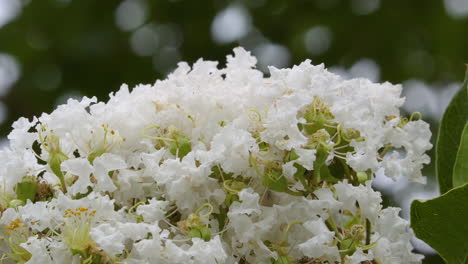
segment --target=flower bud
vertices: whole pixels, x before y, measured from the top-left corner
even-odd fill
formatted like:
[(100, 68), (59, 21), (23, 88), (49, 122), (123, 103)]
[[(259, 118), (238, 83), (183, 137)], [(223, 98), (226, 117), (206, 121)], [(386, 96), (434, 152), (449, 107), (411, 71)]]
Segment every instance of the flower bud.
[(65, 193), (66, 191), (66, 185), (65, 181), (64, 176), (61, 169), (61, 163), (69, 158), (68, 157), (68, 156), (64, 154), (64, 153), (60, 151), (61, 152), (50, 152), (48, 163), (51, 169), (54, 173), (59, 179), (61, 183), (63, 192)]
[(15, 208), (15, 209), (19, 207), (20, 206), (24, 206), (25, 204), (25, 202), (21, 200), (17, 199), (13, 199), (15, 200), (11, 200), (8, 205), (11, 208)]
[(368, 179), (368, 174), (365, 172), (358, 172), (356, 175), (360, 184), (365, 184), (365, 183)]
[(343, 131), (343, 139), (347, 141), (351, 141), (352, 139), (356, 139), (356, 140), (360, 138), (360, 131), (356, 129), (350, 128), (348, 128)]

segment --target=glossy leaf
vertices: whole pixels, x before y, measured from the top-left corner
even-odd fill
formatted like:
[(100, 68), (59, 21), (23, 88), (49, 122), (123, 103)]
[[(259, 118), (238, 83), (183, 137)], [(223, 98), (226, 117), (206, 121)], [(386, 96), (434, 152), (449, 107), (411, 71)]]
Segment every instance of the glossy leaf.
[(455, 187), (460, 186), (468, 182), (468, 123), (466, 123), (462, 134), (458, 151), (453, 171), (453, 186)]
[(468, 184), (453, 189), (441, 196), (427, 201), (414, 200), (411, 206), (411, 225), (416, 236), (424, 241), (436, 250), (448, 264), (468, 264), (468, 227), (467, 223), (468, 217)]
[(465, 81), (462, 87), (455, 96), (447, 108), (441, 120), (436, 147), (436, 172), (439, 183), (441, 193), (444, 193), (453, 188), (453, 182), (452, 178), (454, 165), (463, 129), (468, 119), (468, 73), (465, 78)]

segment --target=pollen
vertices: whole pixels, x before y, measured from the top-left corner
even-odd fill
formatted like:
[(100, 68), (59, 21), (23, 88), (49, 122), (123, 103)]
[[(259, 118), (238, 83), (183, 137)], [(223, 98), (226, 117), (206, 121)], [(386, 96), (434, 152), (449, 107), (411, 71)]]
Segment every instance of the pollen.
[(94, 210), (90, 211), (89, 208), (83, 207), (78, 207), (80, 208), (72, 209), (70, 208), (66, 209), (64, 214), (63, 215), (64, 218), (69, 218), (77, 216), (81, 216), (90, 217), (94, 216), (96, 214), (96, 210)]
[(23, 227), (27, 227), (25, 223), (20, 219), (19, 220), (18, 218), (10, 222), (9, 226), (5, 227), (5, 229), (13, 231), (15, 231), (20, 228)]

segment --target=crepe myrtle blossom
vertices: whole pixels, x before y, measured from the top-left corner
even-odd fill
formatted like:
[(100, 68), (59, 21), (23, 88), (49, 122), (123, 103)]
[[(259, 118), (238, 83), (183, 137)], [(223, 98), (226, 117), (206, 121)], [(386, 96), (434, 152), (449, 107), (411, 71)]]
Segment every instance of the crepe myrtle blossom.
[(0, 169), (0, 251), (3, 263), (125, 263), (280, 264), (345, 263), (350, 264), (421, 263), (423, 257), (412, 252), (407, 222), (398, 216), (399, 208), (382, 208), (381, 194), (370, 187), (376, 171), (394, 179), (401, 176), (417, 182), (425, 182), (420, 169), (430, 161), (425, 152), (431, 148), (429, 127), (416, 113), (407, 118), (400, 116), (399, 108), (403, 103), (400, 85), (376, 84), (364, 79), (345, 80), (327, 71), (323, 65), (313, 66), (308, 60), (290, 69), (271, 68), (268, 78), (255, 68), (257, 59), (240, 47), (227, 57), (226, 67), (219, 69), (216, 62), (199, 59), (192, 67), (182, 61), (167, 78), (152, 85), (139, 85), (131, 90), (125, 84), (105, 102), (98, 102), (96, 98), (70, 99), (50, 114), (45, 113), (30, 120), (21, 118), (13, 124), (13, 131), (8, 135), (10, 146), (0, 151), (2, 162)]

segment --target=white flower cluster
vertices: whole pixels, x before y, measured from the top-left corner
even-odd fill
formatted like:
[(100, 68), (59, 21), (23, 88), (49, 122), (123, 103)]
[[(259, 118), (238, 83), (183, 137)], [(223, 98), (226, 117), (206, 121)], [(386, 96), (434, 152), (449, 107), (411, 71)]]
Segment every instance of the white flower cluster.
[(191, 67), (184, 62), (165, 80), (149, 85), (139, 85), (130, 92), (126, 84), (105, 103), (84, 97), (81, 101), (71, 99), (51, 113), (29, 120), (22, 118), (15, 122), (9, 137), (10, 147), (1, 151), (0, 184), (0, 252), (5, 263), (85, 263), (89, 264), (126, 263), (278, 264), (347, 263), (421, 263), (422, 256), (412, 253), (407, 222), (399, 217), (397, 208), (383, 208), (380, 194), (372, 189), (370, 183), (377, 170), (392, 178), (403, 175), (414, 181), (425, 182), (420, 170), (430, 159), (425, 153), (431, 146), (429, 125), (412, 115), (409, 119), (400, 117), (399, 108), (405, 99), (400, 98), (401, 87), (387, 83), (376, 84), (364, 79), (345, 80), (307, 61), (290, 69), (270, 68), (270, 78), (255, 69), (256, 58), (241, 48), (236, 48), (233, 56), (228, 56), (226, 68), (219, 69), (216, 62), (199, 60)]

